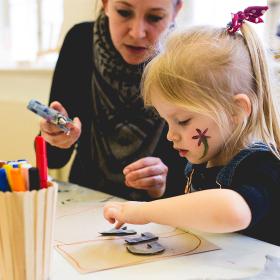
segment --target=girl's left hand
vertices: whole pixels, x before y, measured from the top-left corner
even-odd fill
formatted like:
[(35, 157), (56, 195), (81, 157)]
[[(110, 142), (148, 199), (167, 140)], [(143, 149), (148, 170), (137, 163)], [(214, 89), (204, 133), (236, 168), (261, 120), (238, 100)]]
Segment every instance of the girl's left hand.
[(125, 182), (127, 186), (132, 188), (146, 190), (151, 197), (155, 198), (159, 198), (164, 194), (166, 187), (166, 181), (168, 170), (167, 166), (162, 162), (160, 158), (152, 157), (146, 157), (138, 160), (130, 164), (124, 168), (123, 172), (125, 176)]
[(112, 224), (116, 223), (114, 228), (120, 228), (123, 224), (127, 223), (132, 224), (144, 224), (149, 223), (142, 214), (141, 208), (144, 204), (146, 202), (138, 202), (130, 201), (128, 202), (110, 202), (106, 203), (103, 209), (103, 214), (106, 220), (107, 219)]

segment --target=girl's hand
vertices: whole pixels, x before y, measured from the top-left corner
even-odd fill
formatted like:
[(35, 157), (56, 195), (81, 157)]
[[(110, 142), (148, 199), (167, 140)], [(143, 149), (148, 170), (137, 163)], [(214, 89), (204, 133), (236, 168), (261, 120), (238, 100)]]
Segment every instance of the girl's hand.
[(103, 209), (103, 214), (106, 220), (107, 219), (112, 224), (116, 223), (115, 226), (117, 229), (121, 227), (124, 223), (135, 224), (144, 224), (149, 223), (142, 214), (141, 211), (141, 207), (143, 207), (145, 203), (146, 202), (134, 202), (130, 201), (132, 202), (110, 202), (106, 203)]
[[(41, 134), (47, 142), (53, 146), (64, 149), (66, 149), (70, 147), (77, 141), (80, 136), (81, 132), (81, 123), (79, 119), (80, 118), (74, 118), (73, 123), (68, 123), (66, 127), (70, 128), (70, 132), (71, 133), (67, 134), (59, 129), (56, 125), (49, 122), (44, 119), (43, 118), (40, 122), (40, 126)], [(68, 117), (68, 114), (64, 107), (59, 103), (59, 102), (55, 101), (50, 104), (50, 107), (58, 111), (62, 114)]]
[(146, 190), (151, 197), (156, 198), (160, 197), (164, 194), (166, 187), (166, 180), (168, 169), (166, 165), (159, 158), (153, 157), (146, 157), (132, 163), (124, 168), (123, 172), (125, 176), (125, 182), (127, 186), (137, 189), (141, 189)]

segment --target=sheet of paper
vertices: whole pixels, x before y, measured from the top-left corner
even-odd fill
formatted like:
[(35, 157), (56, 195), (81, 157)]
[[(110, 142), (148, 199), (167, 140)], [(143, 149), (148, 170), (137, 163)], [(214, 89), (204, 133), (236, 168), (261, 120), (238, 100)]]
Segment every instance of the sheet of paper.
[(178, 256), (205, 252), (219, 249), (216, 245), (190, 232), (185, 232), (172, 227), (154, 224), (140, 225), (125, 225), (129, 228), (136, 230), (138, 235), (144, 232), (150, 232), (159, 237), (158, 242), (165, 247), (165, 251), (161, 254), (149, 256), (139, 256), (129, 253), (126, 248), (125, 236), (102, 236), (98, 233), (113, 227), (103, 218), (103, 207), (104, 203), (98, 202), (77, 202), (68, 205), (64, 205), (59, 209), (55, 227), (55, 240), (56, 248), (80, 273), (86, 273), (109, 269), (159, 260), (166, 258)]

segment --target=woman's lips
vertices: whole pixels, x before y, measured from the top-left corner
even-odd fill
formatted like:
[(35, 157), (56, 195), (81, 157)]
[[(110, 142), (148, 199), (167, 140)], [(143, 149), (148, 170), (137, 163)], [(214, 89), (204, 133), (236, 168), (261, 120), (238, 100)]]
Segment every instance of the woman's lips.
[(142, 53), (146, 52), (147, 48), (145, 47), (138, 46), (126, 45), (127, 50), (131, 53), (136, 54), (144, 54)]

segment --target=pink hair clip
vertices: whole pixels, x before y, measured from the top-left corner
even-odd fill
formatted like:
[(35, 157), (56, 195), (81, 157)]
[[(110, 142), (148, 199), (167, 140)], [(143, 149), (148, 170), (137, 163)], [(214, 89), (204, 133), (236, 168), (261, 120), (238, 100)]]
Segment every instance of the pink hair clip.
[(233, 34), (239, 30), (245, 20), (255, 23), (262, 23), (263, 21), (261, 17), (268, 10), (268, 6), (252, 6), (247, 8), (243, 11), (244, 12), (240, 11), (234, 14), (232, 12), (232, 18), (231, 22), (227, 24), (227, 30), (229, 34)]

